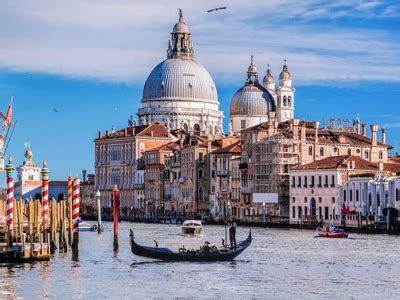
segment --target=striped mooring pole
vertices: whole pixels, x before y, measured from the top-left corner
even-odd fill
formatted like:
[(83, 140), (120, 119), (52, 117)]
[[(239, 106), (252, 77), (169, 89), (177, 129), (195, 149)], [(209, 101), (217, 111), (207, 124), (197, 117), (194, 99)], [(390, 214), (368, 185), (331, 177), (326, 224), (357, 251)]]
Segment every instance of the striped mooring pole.
[(12, 247), (13, 245), (13, 224), (14, 220), (13, 216), (14, 210), (13, 203), (14, 205), (14, 184), (13, 173), (15, 169), (15, 168), (12, 163), (12, 158), (10, 155), (8, 162), (6, 166), (7, 188), (7, 192), (6, 211), (7, 217), (6, 217), (8, 233), (8, 246)]
[(41, 170), (42, 182), (42, 222), (44, 238), (43, 241), (47, 243), (48, 241), (48, 233), (47, 229), (48, 225), (49, 207), (49, 199), (48, 201), (49, 193), (48, 189), (49, 174), (49, 170), (48, 170), (46, 161), (43, 161), (43, 166)]
[(72, 207), (73, 189), (73, 181), (71, 176), (69, 176), (68, 179), (68, 241), (70, 248), (72, 245), (73, 236), (72, 232), (73, 222), (72, 211)]
[(114, 251), (118, 251), (119, 246), (118, 243), (118, 231), (119, 211), (119, 192), (118, 187), (119, 186), (115, 185), (113, 191), (113, 207), (114, 235), (114, 241), (113, 245)]
[(74, 260), (78, 260), (78, 255), (79, 233), (79, 221), (80, 209), (79, 211), (80, 203), (80, 182), (79, 178), (75, 177), (73, 184), (73, 200), (72, 207), (73, 229), (73, 234), (72, 253), (73, 251), (72, 258)]

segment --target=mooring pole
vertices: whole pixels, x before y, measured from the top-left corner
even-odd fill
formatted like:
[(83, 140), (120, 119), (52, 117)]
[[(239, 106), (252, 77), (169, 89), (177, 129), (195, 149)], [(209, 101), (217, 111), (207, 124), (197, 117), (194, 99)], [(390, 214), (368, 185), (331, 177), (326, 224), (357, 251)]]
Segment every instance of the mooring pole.
[(47, 230), (48, 220), (49, 211), (48, 192), (48, 186), (49, 172), (48, 170), (46, 161), (43, 161), (43, 166), (41, 170), (42, 180), (42, 225), (44, 238), (44, 242), (47, 243), (48, 241), (48, 234)]
[(14, 184), (13, 173), (15, 169), (12, 163), (12, 157), (10, 156), (6, 167), (7, 187), (7, 195), (6, 210), (6, 214), (7, 218), (6, 219), (7, 223), (8, 235), (8, 246), (12, 247), (13, 245), (13, 234), (14, 212)]
[(102, 230), (101, 213), (101, 206), (100, 197), (101, 195), (99, 190), (97, 190), (96, 195), (98, 215), (98, 233), (100, 234)]
[(78, 248), (79, 242), (79, 217), (80, 213), (79, 209), (80, 201), (80, 182), (79, 178), (76, 177), (74, 180), (73, 187), (73, 201), (72, 205), (73, 223), (73, 232), (72, 253), (72, 259), (77, 262), (79, 254)]
[(119, 186), (115, 185), (113, 191), (113, 204), (114, 212), (113, 210), (114, 226), (114, 241), (113, 245), (114, 247), (114, 251), (118, 251), (118, 229), (119, 213), (118, 208), (119, 210), (119, 192), (118, 187)]
[(73, 181), (71, 176), (69, 176), (68, 179), (68, 200), (67, 198), (68, 204), (68, 243), (71, 248), (72, 244), (73, 236), (72, 232), (73, 228), (72, 229), (73, 225), (72, 218), (73, 220), (72, 213), (73, 208), (72, 210), (73, 186)]

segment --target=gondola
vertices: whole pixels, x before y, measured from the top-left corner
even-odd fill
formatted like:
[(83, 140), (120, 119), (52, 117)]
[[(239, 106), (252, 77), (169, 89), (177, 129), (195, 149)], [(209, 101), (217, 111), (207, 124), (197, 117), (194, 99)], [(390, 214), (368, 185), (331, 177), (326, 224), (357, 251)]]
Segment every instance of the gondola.
[(182, 249), (178, 252), (174, 252), (168, 248), (149, 247), (140, 245), (135, 242), (134, 235), (132, 230), (130, 230), (130, 242), (132, 253), (136, 255), (154, 259), (162, 260), (167, 261), (178, 261), (201, 262), (229, 261), (233, 260), (239, 255), (248, 247), (250, 246), (252, 239), (251, 230), (247, 238), (247, 239), (243, 241), (238, 243), (236, 249), (231, 250), (229, 249), (220, 249), (216, 251), (206, 253), (202, 251), (187, 251)]

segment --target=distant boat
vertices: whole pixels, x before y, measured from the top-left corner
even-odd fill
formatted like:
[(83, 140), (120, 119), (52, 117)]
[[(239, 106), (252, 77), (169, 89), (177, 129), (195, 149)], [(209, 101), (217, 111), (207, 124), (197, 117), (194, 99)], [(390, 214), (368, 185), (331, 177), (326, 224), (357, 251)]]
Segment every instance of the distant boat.
[(232, 261), (246, 249), (251, 245), (252, 237), (251, 230), (246, 240), (238, 243), (236, 249), (231, 249), (223, 247), (219, 249), (215, 246), (208, 246), (209, 242), (198, 250), (188, 250), (184, 248), (179, 249), (179, 252), (174, 252), (168, 248), (159, 248), (158, 245), (155, 247), (149, 247), (140, 245), (135, 242), (133, 230), (130, 230), (130, 244), (132, 253), (139, 256), (167, 261), (178, 261), (201, 262), (228, 261)]
[(196, 235), (200, 234), (202, 229), (202, 225), (201, 221), (195, 220), (188, 220), (184, 221), (181, 227), (182, 233), (183, 234), (189, 234)]
[(348, 231), (347, 233), (344, 229), (332, 226), (330, 226), (325, 228), (319, 227), (317, 229), (317, 233), (319, 237), (330, 238), (347, 238), (348, 236)]
[[(79, 226), (79, 230), (80, 232), (89, 231), (98, 231), (98, 224), (93, 224), (85, 222), (81, 219), (78, 220)], [(103, 229), (102, 230), (103, 232)]]

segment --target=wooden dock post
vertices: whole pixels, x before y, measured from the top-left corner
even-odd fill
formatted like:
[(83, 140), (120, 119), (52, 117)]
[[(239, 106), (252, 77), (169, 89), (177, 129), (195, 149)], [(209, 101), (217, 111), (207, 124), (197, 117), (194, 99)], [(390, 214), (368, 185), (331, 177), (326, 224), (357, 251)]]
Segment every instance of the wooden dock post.
[(57, 226), (57, 203), (55, 199), (53, 198), (52, 197), (51, 204), (51, 215), (50, 222), (51, 220), (50, 231), (50, 253), (53, 254), (54, 254), (57, 248), (56, 244)]
[(113, 204), (114, 212), (113, 210), (114, 228), (114, 241), (113, 245), (114, 251), (118, 251), (118, 231), (119, 211), (119, 192), (118, 187), (119, 186), (115, 185), (113, 191)]
[(72, 218), (73, 212), (72, 206), (73, 190), (73, 183), (72, 178), (70, 175), (68, 178), (68, 243), (71, 248), (72, 244), (73, 236), (72, 232), (73, 226), (72, 222), (73, 216)]
[(79, 256), (79, 247), (78, 249), (79, 241), (79, 217), (80, 211), (79, 213), (80, 199), (80, 182), (79, 178), (76, 177), (74, 180), (73, 189), (73, 202), (72, 206), (73, 216), (73, 229), (72, 256), (73, 261), (77, 261)]
[(13, 236), (14, 214), (14, 184), (13, 173), (15, 169), (12, 163), (12, 158), (10, 155), (8, 162), (6, 166), (7, 190), (7, 196), (6, 213), (6, 217), (8, 233), (7, 232), (8, 240), (8, 246), (12, 247), (13, 245)]
[(99, 190), (97, 190), (96, 194), (98, 217), (98, 234), (101, 234), (102, 229), (101, 212), (101, 206), (100, 197), (101, 195)]
[(66, 230), (66, 202), (65, 200), (61, 200), (60, 203), (60, 240), (59, 244), (60, 252), (64, 251), (65, 252), (67, 251), (67, 247)]

